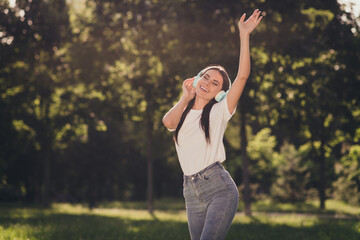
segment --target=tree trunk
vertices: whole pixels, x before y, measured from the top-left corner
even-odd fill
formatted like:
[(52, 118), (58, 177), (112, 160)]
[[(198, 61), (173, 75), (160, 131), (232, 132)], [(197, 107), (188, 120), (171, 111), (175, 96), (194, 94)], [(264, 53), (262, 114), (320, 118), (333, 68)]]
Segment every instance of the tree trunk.
[(325, 209), (326, 194), (325, 191), (326, 187), (325, 170), (325, 157), (324, 140), (321, 140), (320, 150), (319, 165), (319, 176), (320, 176), (318, 188), (320, 199), (320, 209), (323, 210)]
[(251, 207), (250, 186), (249, 165), (249, 161), (247, 153), (247, 146), (246, 125), (246, 114), (242, 106), (240, 105), (241, 126), (240, 127), (241, 146), (242, 166), (242, 175), (244, 187), (243, 192), (244, 207), (244, 211), (246, 216), (251, 216)]
[(97, 171), (96, 160), (97, 156), (96, 135), (96, 125), (94, 117), (90, 113), (90, 117), (88, 123), (88, 148), (89, 148), (86, 154), (87, 159), (86, 163), (87, 171), (87, 181), (88, 179), (87, 185), (88, 183), (87, 191), (88, 205), (90, 210), (91, 210), (96, 207), (97, 199), (97, 195), (98, 191), (97, 184)]
[(32, 176), (32, 181), (34, 188), (34, 202), (38, 204), (41, 204), (42, 202), (42, 193), (41, 188), (42, 190), (41, 179), (41, 175), (40, 177), (41, 171), (44, 169), (40, 168), (42, 167), (41, 161), (42, 159), (40, 153), (39, 155), (39, 152), (37, 156), (40, 158), (36, 161), (36, 165), (37, 167), (38, 165), (39, 169), (34, 170), (34, 174)]
[(152, 214), (154, 209), (153, 198), (153, 152), (152, 148), (153, 134), (153, 112), (151, 108), (148, 103), (148, 105), (146, 111), (146, 131), (147, 151), (147, 180), (148, 178), (147, 185), (147, 191), (148, 207), (148, 211)]
[(46, 207), (48, 207), (50, 204), (49, 196), (50, 182), (50, 158), (48, 153), (46, 152), (50, 151), (48, 149), (44, 149), (45, 154), (42, 155), (43, 159), (43, 183), (42, 200), (42, 204)]
[(50, 192), (50, 178), (51, 168), (50, 163), (51, 159), (52, 145), (51, 132), (52, 130), (50, 126), (49, 111), (50, 106), (49, 105), (49, 101), (45, 100), (43, 101), (44, 107), (44, 117), (42, 129), (39, 131), (44, 131), (39, 135), (41, 136), (42, 148), (42, 153), (41, 155), (43, 163), (43, 179), (42, 200), (42, 204), (47, 208), (50, 204), (50, 200), (49, 196)]

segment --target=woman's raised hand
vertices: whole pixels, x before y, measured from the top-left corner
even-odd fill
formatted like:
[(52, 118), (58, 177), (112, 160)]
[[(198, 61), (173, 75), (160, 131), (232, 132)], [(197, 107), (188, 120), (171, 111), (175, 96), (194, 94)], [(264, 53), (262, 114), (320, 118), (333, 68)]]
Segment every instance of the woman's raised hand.
[(183, 92), (183, 98), (184, 98), (188, 101), (190, 101), (195, 95), (195, 88), (193, 87), (193, 83), (195, 79), (195, 77), (187, 79), (183, 82), (182, 88)]
[(263, 17), (264, 16), (260, 16), (261, 12), (259, 9), (256, 9), (250, 17), (244, 22), (246, 15), (245, 13), (243, 14), (238, 23), (238, 27), (240, 32), (240, 34), (250, 34), (256, 27), (260, 22)]

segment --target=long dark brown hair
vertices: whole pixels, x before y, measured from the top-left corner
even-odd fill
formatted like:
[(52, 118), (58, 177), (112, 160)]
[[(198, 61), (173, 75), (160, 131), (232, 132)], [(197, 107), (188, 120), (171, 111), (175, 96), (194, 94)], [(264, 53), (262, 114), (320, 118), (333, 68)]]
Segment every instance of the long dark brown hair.
[[(217, 103), (217, 101), (213, 98), (205, 105), (201, 116), (200, 123), (201, 127), (205, 134), (206, 141), (210, 144), (209, 122), (209, 118), (210, 112), (213, 106), (213, 105)], [(228, 74), (224, 68), (222, 66), (218, 65), (210, 65), (203, 69), (201, 75), (200, 73), (201, 78), (207, 71), (212, 69), (215, 70), (220, 71), (218, 72), (222, 75), (223, 81), (222, 90), (226, 91), (228, 90), (230, 85), (228, 80), (229, 78)], [(175, 142), (178, 143), (178, 136), (179, 130), (180, 130), (187, 115), (192, 108), (195, 102), (195, 97), (191, 100), (190, 100), (181, 117), (178, 125), (175, 131), (174, 138), (175, 138)]]

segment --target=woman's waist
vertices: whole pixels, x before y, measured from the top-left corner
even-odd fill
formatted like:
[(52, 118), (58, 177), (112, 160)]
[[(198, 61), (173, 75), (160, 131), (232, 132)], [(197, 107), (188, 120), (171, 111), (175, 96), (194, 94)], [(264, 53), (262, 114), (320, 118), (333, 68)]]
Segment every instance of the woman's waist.
[(185, 175), (183, 177), (185, 181), (190, 180), (195, 181), (193, 180), (199, 179), (197, 178), (203, 179), (205, 175), (209, 175), (213, 172), (219, 171), (220, 170), (224, 170), (224, 168), (219, 161), (218, 161), (211, 164), (200, 171), (194, 174), (188, 175), (183, 174)]

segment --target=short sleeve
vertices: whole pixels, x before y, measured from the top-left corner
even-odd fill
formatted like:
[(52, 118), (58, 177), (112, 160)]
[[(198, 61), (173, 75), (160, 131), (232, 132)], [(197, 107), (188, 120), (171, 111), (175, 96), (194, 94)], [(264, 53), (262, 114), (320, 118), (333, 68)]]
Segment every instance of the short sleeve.
[(235, 106), (235, 108), (231, 114), (229, 111), (227, 99), (227, 97), (226, 97), (219, 103), (222, 111), (223, 117), (223, 118), (225, 121), (229, 121), (234, 114), (235, 114), (237, 106)]
[(223, 122), (228, 122), (235, 113), (237, 105), (232, 113), (229, 112), (227, 98), (226, 96), (223, 100), (218, 103), (216, 103), (213, 107), (212, 114), (213, 114), (215, 118), (222, 119)]

